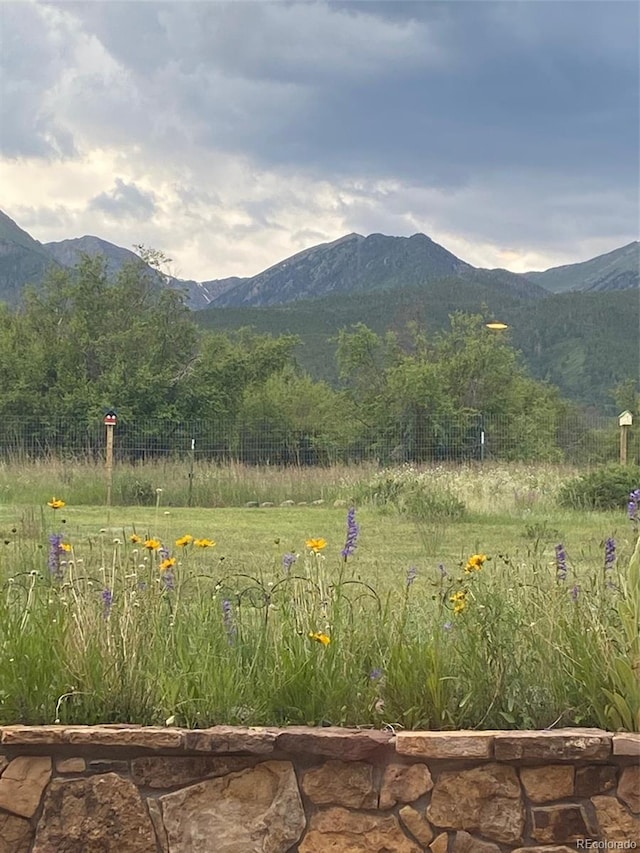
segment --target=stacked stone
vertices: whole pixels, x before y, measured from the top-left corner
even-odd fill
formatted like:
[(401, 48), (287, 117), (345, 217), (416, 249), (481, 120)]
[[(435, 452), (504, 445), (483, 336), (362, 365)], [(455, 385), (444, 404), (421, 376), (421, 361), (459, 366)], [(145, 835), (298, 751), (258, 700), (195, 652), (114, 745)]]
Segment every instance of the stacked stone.
[(299, 727), (280, 729), (218, 727), (195, 731), (127, 726), (10, 726), (0, 729), (0, 853), (240, 853), (564, 853), (575, 853), (576, 849), (640, 849), (640, 736), (579, 728), (540, 732), (393, 732)]

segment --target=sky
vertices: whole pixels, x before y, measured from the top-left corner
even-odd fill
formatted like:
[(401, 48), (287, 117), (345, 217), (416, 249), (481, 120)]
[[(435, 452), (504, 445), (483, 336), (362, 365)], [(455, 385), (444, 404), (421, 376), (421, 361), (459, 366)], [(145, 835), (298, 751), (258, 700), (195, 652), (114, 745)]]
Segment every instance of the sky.
[(444, 2), (261, 2), (41, 2), (1, 0), (0, 5), (0, 208), (43, 243), (91, 234), (128, 248), (142, 243), (171, 257), (170, 273), (199, 280), (253, 275), (298, 251), (352, 232), (407, 236), (422, 231), (471, 264), (520, 272), (588, 259), (639, 238), (640, 95), (639, 6), (634, 0), (448, 0)]

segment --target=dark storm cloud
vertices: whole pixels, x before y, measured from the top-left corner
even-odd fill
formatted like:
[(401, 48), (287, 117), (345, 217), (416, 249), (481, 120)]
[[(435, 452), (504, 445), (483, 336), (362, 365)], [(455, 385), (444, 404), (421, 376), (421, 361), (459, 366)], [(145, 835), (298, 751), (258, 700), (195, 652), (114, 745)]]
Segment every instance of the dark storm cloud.
[(152, 193), (141, 190), (134, 184), (126, 183), (121, 179), (117, 177), (114, 189), (109, 192), (103, 192), (89, 201), (88, 208), (95, 211), (100, 211), (113, 218), (119, 219), (126, 218), (132, 218), (143, 220), (151, 218), (156, 208), (155, 199)]
[(133, 75), (142, 89), (161, 86), (166, 109), (189, 125), (196, 142), (245, 152), (261, 163), (343, 174), (363, 173), (454, 187), (466, 183), (474, 174), (519, 164), (603, 180), (637, 174), (638, 132), (638, 6), (625, 2), (348, 3), (327, 5), (271, 3), (71, 4), (82, 22)]
[(51, 39), (49, 30), (35, 7), (26, 3), (2, 3), (0, 7), (0, 153), (9, 157), (26, 156), (58, 157), (72, 155), (74, 151), (72, 134), (58, 123), (45, 102), (44, 95), (52, 81), (57, 80), (64, 68), (64, 60), (58, 47)]
[[(91, 208), (111, 215), (152, 216), (170, 186), (194, 225), (210, 216), (229, 219), (229, 229), (291, 231), (290, 212), (307, 211), (300, 231), (313, 228), (315, 211), (345, 222), (348, 230), (410, 233), (410, 229), (461, 235), (466, 241), (542, 251), (579, 244), (581, 253), (591, 237), (625, 243), (637, 236), (639, 169), (639, 6), (634, 2), (565, 0), (517, 2), (370, 2), (107, 2), (4, 4), (2, 108), (7, 115), (0, 132), (0, 150), (11, 156), (73, 157), (75, 150), (113, 149), (121, 155), (120, 184), (104, 193), (93, 187)], [(159, 178), (165, 183), (155, 200), (132, 182), (134, 177), (149, 186)]]

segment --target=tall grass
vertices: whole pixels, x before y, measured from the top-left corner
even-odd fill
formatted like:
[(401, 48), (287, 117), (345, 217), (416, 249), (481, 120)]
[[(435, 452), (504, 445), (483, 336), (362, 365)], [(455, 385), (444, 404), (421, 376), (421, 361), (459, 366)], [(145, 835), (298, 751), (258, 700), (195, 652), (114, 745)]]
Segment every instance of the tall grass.
[[(408, 486), (424, 491), (426, 487), (462, 501), (471, 513), (542, 509), (554, 501), (562, 482), (579, 470), (565, 466), (500, 463), (458, 465), (408, 466), (385, 470), (373, 463), (319, 467), (251, 466), (233, 462), (221, 464), (199, 460), (192, 467), (189, 460), (168, 459), (134, 464), (115, 464), (112, 503), (122, 506), (153, 506), (157, 488), (163, 488), (163, 503), (167, 506), (221, 507), (242, 506), (249, 502), (280, 504), (285, 501), (302, 502), (345, 500), (379, 500), (389, 497), (380, 488), (389, 477), (404, 490), (404, 502), (410, 498)], [(41, 505), (54, 494), (64, 493), (74, 506), (101, 506), (106, 500), (105, 466), (93, 460), (33, 459), (0, 461), (0, 500), (6, 504)]]
[[(285, 501), (302, 502), (345, 500), (352, 498), (356, 485), (370, 477), (377, 468), (369, 463), (355, 466), (311, 467), (254, 466), (232, 463), (197, 462), (191, 470), (190, 462), (171, 459), (133, 464), (118, 464), (114, 466), (112, 499), (115, 506), (149, 506), (155, 504), (157, 488), (163, 488), (163, 503), (167, 506), (189, 506), (212, 507), (241, 506), (249, 502), (269, 502), (277, 505)], [(104, 465), (88, 460), (64, 460), (49, 458), (23, 462), (0, 462), (0, 499), (7, 504), (42, 504), (54, 494), (64, 493), (74, 505), (103, 505), (106, 498), (106, 478)]]
[[(0, 723), (75, 723), (128, 722), (198, 726), (220, 723), (267, 725), (326, 723), (401, 728), (540, 728), (558, 725), (594, 725), (625, 729), (640, 729), (640, 703), (636, 679), (640, 662), (640, 552), (631, 560), (632, 536), (620, 539), (615, 563), (605, 568), (598, 540), (574, 550), (567, 573), (560, 573), (546, 546), (466, 562), (483, 544), (469, 540), (471, 528), (481, 537), (483, 526), (455, 526), (456, 535), (466, 534), (462, 563), (425, 561), (413, 568), (394, 558), (392, 541), (382, 576), (377, 555), (366, 552), (366, 522), (355, 555), (343, 558), (338, 536), (316, 551), (304, 543), (310, 532), (301, 530), (289, 566), (282, 561), (292, 544), (275, 537), (269, 554), (259, 544), (245, 543), (253, 561), (241, 564), (217, 545), (176, 544), (180, 536), (158, 507), (147, 512), (145, 527), (75, 537), (70, 528), (69, 551), (49, 541), (51, 533), (61, 533), (62, 510), (28, 510), (24, 524), (7, 532), (0, 563)], [(209, 536), (209, 529), (198, 529), (206, 515), (194, 513), (188, 531), (196, 537)], [(375, 525), (375, 511), (361, 514)], [(391, 519), (385, 531), (401, 530)]]

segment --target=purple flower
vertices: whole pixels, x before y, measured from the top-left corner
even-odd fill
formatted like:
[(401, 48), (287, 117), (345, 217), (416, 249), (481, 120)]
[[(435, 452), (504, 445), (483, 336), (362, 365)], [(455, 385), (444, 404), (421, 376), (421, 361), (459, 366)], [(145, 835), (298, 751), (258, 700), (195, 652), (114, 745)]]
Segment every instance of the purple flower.
[(406, 586), (409, 587), (412, 585), (416, 578), (418, 571), (417, 567), (410, 567), (407, 573), (406, 582)]
[(383, 676), (384, 672), (382, 668), (377, 667), (372, 669), (369, 675), (370, 681), (379, 681)]
[(103, 616), (106, 620), (109, 617), (113, 603), (113, 593), (110, 589), (106, 588), (102, 591), (103, 611)]
[(628, 512), (629, 518), (632, 522), (636, 523), (639, 519), (640, 497), (640, 489), (632, 490), (629, 495)]
[(169, 559), (170, 555), (170, 553), (168, 549), (165, 545), (162, 545), (159, 550), (159, 556), (162, 561)]
[(573, 602), (577, 602), (580, 594), (581, 589), (579, 585), (574, 585), (574, 586), (571, 591), (571, 597)]
[(355, 517), (356, 508), (352, 506), (349, 510), (347, 516), (347, 532), (345, 545), (341, 553), (345, 561), (348, 557), (352, 556), (355, 551), (360, 528)]
[(65, 552), (62, 546), (62, 542), (63, 538), (62, 534), (50, 534), (49, 540), (50, 545), (48, 559), (48, 567), (53, 577), (58, 581), (62, 581), (63, 577), (63, 571), (60, 560), (61, 556)]
[(605, 555), (604, 568), (606, 572), (612, 569), (616, 560), (616, 547), (615, 538), (610, 537), (605, 540)]
[(233, 645), (235, 641), (237, 633), (237, 630), (233, 616), (233, 611), (232, 602), (228, 599), (224, 599), (222, 603), (223, 619), (225, 630), (227, 634), (229, 643)]
[(558, 580), (565, 581), (567, 576), (567, 560), (565, 548), (562, 544), (558, 544), (555, 549), (557, 576)]
[(446, 631), (450, 631), (453, 627), (453, 622), (449, 621), (448, 621), (444, 623), (443, 628)]
[(163, 585), (165, 589), (171, 591), (175, 589), (175, 575), (171, 570), (167, 570), (162, 573), (161, 580)]
[(448, 574), (448, 573), (444, 565), (445, 564), (440, 563), (438, 567), (440, 574), (441, 578), (444, 579)]
[(289, 574), (292, 566), (297, 560), (297, 555), (291, 552), (289, 552), (284, 554), (282, 560), (283, 566), (285, 573)]

